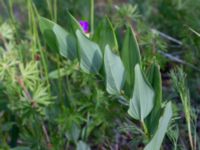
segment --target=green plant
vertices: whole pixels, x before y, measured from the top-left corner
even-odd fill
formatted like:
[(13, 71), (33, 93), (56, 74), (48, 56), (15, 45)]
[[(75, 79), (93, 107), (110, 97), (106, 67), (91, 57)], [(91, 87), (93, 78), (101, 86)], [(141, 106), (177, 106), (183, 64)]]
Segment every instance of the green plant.
[[(8, 97), (9, 102), (5, 108), (3, 109), (5, 117), (6, 115), (10, 116), (9, 113), (8, 108), (11, 112), (11, 116), (13, 115), (12, 114), (16, 113), (16, 120), (19, 116), (20, 120), (18, 123), (22, 122), (21, 123), (25, 125), (33, 123), (34, 124), (38, 122), (38, 121), (41, 123), (37, 124), (38, 128), (42, 127), (45, 130), (46, 127), (44, 125), (42, 120), (42, 122), (40, 121), (42, 116), (45, 116), (46, 107), (48, 107), (52, 102), (50, 101), (51, 97), (49, 97), (46, 86), (43, 82), (40, 82), (38, 65), (34, 62), (29, 62), (25, 67), (24, 65), (21, 61), (17, 59), (18, 55), (17, 55), (16, 51), (7, 51), (9, 52), (4, 52), (2, 56), (1, 55), (0, 73), (1, 71), (0, 77), (3, 82), (2, 84), (4, 88), (4, 92)], [(16, 135), (15, 136), (19, 137), (18, 132), (14, 134)], [(16, 128), (15, 124), (10, 127)], [(15, 143), (18, 141), (11, 141)], [(17, 139), (13, 139), (11, 140), (15, 140)]]
[[(156, 106), (159, 111), (163, 111), (163, 115), (159, 115), (160, 121), (157, 121), (157, 127), (154, 132), (150, 131), (152, 124), (148, 124), (149, 126), (147, 127), (144, 119), (149, 115), (153, 108), (156, 101), (161, 101), (162, 97), (160, 95), (156, 95), (157, 98), (155, 100), (154, 90), (155, 90), (160, 93), (160, 86), (155, 85), (154, 89), (150, 86), (158, 83), (154, 79), (151, 84), (148, 81), (139, 64), (140, 56), (136, 40), (134, 34), (129, 27), (127, 31), (127, 36), (124, 45), (124, 51), (122, 54), (124, 55), (124, 61), (116, 54), (112, 52), (112, 48), (108, 45), (105, 46), (105, 42), (101, 42), (100, 46), (96, 43), (91, 40), (92, 34), (88, 39), (80, 28), (77, 21), (69, 13), (69, 20), (71, 25), (69, 29), (73, 29), (72, 31), (68, 30), (67, 31), (58, 25), (44, 18), (40, 18), (40, 27), (44, 37), (47, 43), (51, 48), (55, 50), (62, 55), (64, 53), (68, 54), (72, 53), (77, 49), (72, 49), (69, 45), (69, 39), (68, 37), (76, 35), (76, 38), (73, 38), (72, 43), (78, 43), (78, 59), (80, 64), (80, 68), (85, 72), (89, 74), (95, 74), (106, 80), (106, 89), (109, 94), (117, 96), (117, 97), (122, 96), (126, 98), (131, 97), (129, 109), (129, 113), (135, 120), (140, 120), (144, 128), (145, 133), (151, 142), (144, 149), (150, 149), (157, 144), (156, 150), (160, 147), (169, 123), (172, 113), (171, 103), (168, 103), (164, 109), (159, 105)], [(131, 83), (129, 79), (129, 87), (128, 91), (133, 91), (133, 95), (131, 94), (128, 96), (124, 95), (123, 88), (126, 78), (126, 74), (130, 77), (132, 81)], [(104, 55), (104, 63), (105, 73), (100, 73), (99, 71), (101, 68), (103, 60), (103, 53)], [(96, 42), (100, 41), (104, 37), (100, 37), (96, 36)], [(124, 68), (124, 62), (126, 62), (125, 64), (130, 71), (126, 73), (126, 68)], [(125, 57), (125, 56), (132, 56), (138, 53), (138, 55), (134, 56), (137, 59), (132, 59), (132, 57)], [(98, 28), (97, 34), (104, 28)], [(74, 60), (67, 55), (63, 56), (72, 60)], [(107, 20), (108, 25), (103, 26), (110, 26), (112, 28), (111, 24)], [(145, 91), (147, 98), (141, 93)], [(101, 50), (100, 47), (105, 47), (105, 50)], [(135, 70), (133, 75), (131, 68)], [(146, 104), (147, 100), (150, 105)], [(157, 71), (153, 76), (157, 75)], [(115, 34), (114, 31), (110, 33)], [(152, 136), (149, 132), (153, 133)], [(106, 37), (106, 34), (102, 35)], [(50, 46), (56, 46), (53, 48)], [(126, 51), (127, 48), (130, 51)], [(135, 85), (133, 90), (133, 84)], [(150, 117), (154, 117), (155, 114)], [(159, 141), (155, 140), (159, 138)], [(134, 60), (135, 62), (130, 61)], [(93, 34), (95, 35), (95, 31)]]
[[(3, 19), (7, 19), (0, 27), (0, 149), (45, 149), (81, 149), (85, 150), (96, 149), (143, 149), (148, 150), (171, 149), (199, 149), (199, 103), (198, 99), (199, 91), (199, 81), (197, 72), (193, 73), (191, 69), (200, 70), (193, 65), (198, 64), (198, 50), (199, 44), (198, 17), (199, 13), (192, 13), (199, 8), (198, 0), (192, 2), (179, 0), (170, 1), (160, 0), (147, 1), (127, 0), (132, 3), (109, 0), (109, 5), (106, 1), (82, 0), (58, 0), (15, 0), (2, 0), (0, 4), (0, 12)], [(167, 73), (177, 64), (175, 62), (182, 63), (188, 79), (182, 69), (174, 69), (171, 74), (173, 85)], [(85, 33), (79, 21), (84, 22), (88, 19), (90, 23), (89, 32)], [(17, 9), (27, 12), (24, 16), (28, 21), (20, 23)], [(105, 12), (106, 16), (100, 16)], [(7, 13), (5, 9), (9, 8)]]

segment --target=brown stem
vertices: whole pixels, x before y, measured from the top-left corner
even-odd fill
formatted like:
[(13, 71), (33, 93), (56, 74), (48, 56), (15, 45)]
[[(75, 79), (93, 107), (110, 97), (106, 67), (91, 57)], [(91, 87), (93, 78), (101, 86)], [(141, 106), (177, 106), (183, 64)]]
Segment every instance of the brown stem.
[(23, 90), (26, 96), (27, 96), (30, 101), (32, 101), (32, 98), (25, 85), (23, 80), (20, 78), (17, 79), (17, 80), (19, 84)]
[(10, 50), (9, 49), (6, 42), (5, 38), (3, 37), (1, 33), (0, 34), (0, 40), (2, 41), (6, 51)]
[(51, 149), (52, 148), (52, 144), (51, 144), (49, 136), (46, 128), (44, 124), (45, 123), (42, 123), (42, 127), (46, 140), (48, 147), (48, 149)]

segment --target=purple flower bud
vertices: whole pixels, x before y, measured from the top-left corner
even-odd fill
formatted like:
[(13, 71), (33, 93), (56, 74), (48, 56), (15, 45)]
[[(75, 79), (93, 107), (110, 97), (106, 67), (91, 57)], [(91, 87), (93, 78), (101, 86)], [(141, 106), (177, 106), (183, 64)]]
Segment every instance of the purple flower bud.
[(88, 33), (89, 31), (89, 23), (86, 21), (81, 21), (83, 20), (79, 21), (79, 23), (85, 33)]

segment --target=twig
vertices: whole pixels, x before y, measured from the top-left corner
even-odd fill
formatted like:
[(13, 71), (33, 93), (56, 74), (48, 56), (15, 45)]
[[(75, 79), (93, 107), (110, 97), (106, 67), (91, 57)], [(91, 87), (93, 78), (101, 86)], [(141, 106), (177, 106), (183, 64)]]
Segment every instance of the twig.
[(24, 82), (19, 76), (17, 79), (19, 85), (20, 85), (24, 92), (27, 98), (31, 101), (32, 101), (32, 98), (30, 94), (25, 86)]
[(45, 123), (42, 123), (42, 127), (46, 140), (48, 147), (48, 149), (51, 149), (52, 148), (52, 144), (51, 144), (49, 136), (46, 128), (44, 124)]
[(182, 45), (184, 44), (180, 41), (176, 39), (175, 38), (168, 35), (155, 29), (151, 29), (151, 30), (153, 33), (157, 33), (158, 34), (164, 38), (165, 38), (170, 41), (171, 41), (180, 45)]
[(7, 43), (5, 39), (0, 32), (0, 40), (2, 41), (6, 51), (10, 50), (9, 49)]
[(200, 37), (200, 33), (199, 33), (190, 27), (189, 26), (189, 30), (190, 30), (198, 36)]
[(177, 62), (188, 66), (194, 69), (199, 72), (200, 72), (200, 69), (189, 63), (179, 58), (168, 53), (166, 53), (160, 50), (156, 50), (165, 57), (175, 62)]

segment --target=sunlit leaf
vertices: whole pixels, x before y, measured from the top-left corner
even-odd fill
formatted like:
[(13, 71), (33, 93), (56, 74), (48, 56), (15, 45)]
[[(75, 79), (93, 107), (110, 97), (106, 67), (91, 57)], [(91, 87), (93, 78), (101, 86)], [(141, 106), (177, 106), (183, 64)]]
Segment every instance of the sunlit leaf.
[(49, 73), (49, 75), (48, 75), (50, 79), (59, 79), (61, 77), (66, 76), (68, 72), (67, 73), (67, 68), (59, 68), (61, 69), (57, 69)]
[(119, 56), (115, 55), (111, 50), (109, 46), (107, 45), (105, 49), (104, 60), (106, 76), (106, 88), (109, 94), (119, 95), (123, 87), (125, 79), (125, 70), (122, 62)]
[(135, 119), (143, 121), (151, 111), (153, 107), (154, 101), (154, 93), (153, 89), (149, 86), (145, 79), (141, 69), (138, 63), (135, 67), (135, 80), (133, 94), (132, 98), (130, 100), (130, 104), (128, 112), (130, 116), (131, 116)]
[(102, 53), (98, 45), (94, 42), (93, 42), (86, 37), (81, 31), (77, 30), (76, 33), (78, 40), (79, 47), (79, 51), (80, 63), (81, 69), (87, 73), (97, 73), (102, 65)]

